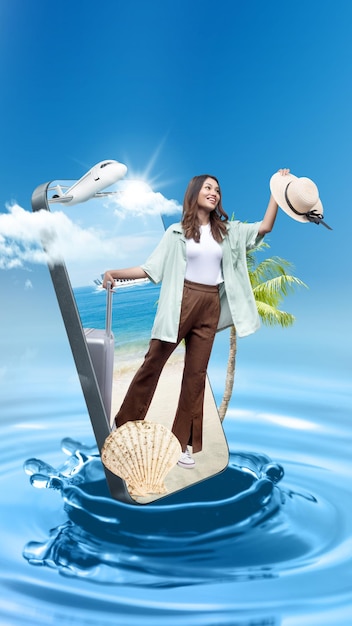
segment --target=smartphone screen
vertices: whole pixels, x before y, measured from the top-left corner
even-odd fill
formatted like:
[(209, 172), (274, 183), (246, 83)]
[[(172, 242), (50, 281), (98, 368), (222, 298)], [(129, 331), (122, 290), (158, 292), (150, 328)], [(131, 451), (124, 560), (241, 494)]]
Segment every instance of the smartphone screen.
[[(37, 187), (32, 198), (33, 211), (44, 209), (53, 214), (53, 234), (42, 239), (49, 256), (49, 268), (98, 446), (100, 453), (115, 428), (114, 419), (135, 374), (142, 363), (148, 348), (161, 286), (146, 279), (116, 281), (110, 294), (102, 287), (102, 276), (105, 270), (138, 266), (142, 264), (159, 243), (165, 231), (165, 226), (181, 220), (180, 209), (166, 203), (167, 213), (156, 209), (160, 197), (141, 181), (123, 180), (109, 186), (103, 195), (70, 205), (63, 198), (76, 183), (72, 180), (57, 180)], [(163, 481), (163, 492), (135, 494), (121, 471), (119, 476), (104, 467), (111, 495), (117, 499), (137, 504), (146, 504), (188, 487), (213, 476), (226, 468), (228, 463), (228, 447), (210, 384), (207, 377), (204, 404), (203, 429), (203, 448), (195, 455), (196, 465), (191, 469), (185, 469), (172, 462)], [(171, 429), (178, 401), (182, 379), (185, 349), (182, 341), (170, 357), (163, 370), (145, 421), (165, 428), (164, 434)], [(76, 240), (80, 242), (75, 249), (69, 248), (67, 233), (75, 229)], [(120, 465), (124, 463), (123, 451)]]

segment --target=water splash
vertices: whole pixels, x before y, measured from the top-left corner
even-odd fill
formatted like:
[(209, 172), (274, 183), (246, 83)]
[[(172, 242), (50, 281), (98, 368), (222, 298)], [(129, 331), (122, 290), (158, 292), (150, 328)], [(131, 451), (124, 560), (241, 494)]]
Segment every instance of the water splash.
[[(57, 568), (61, 574), (68, 576), (88, 577), (96, 582), (114, 584), (133, 580), (136, 585), (153, 585), (157, 583), (166, 586), (198, 584), (219, 575), (218, 562), (222, 562), (222, 576), (243, 579), (243, 571), (239, 574), (228, 551), (228, 541), (235, 541), (253, 529), (274, 517), (278, 512), (283, 501), (282, 494), (276, 486), (283, 476), (283, 468), (264, 455), (245, 453), (233, 454), (229, 467), (219, 475), (159, 501), (140, 507), (119, 502), (111, 498), (108, 492), (103, 469), (97, 450), (65, 437), (61, 446), (68, 458), (57, 469), (38, 459), (28, 459), (23, 466), (33, 487), (60, 490), (68, 520), (51, 531), (46, 542), (28, 542), (22, 554), (31, 564)], [(249, 573), (250, 578), (271, 576), (269, 569), (260, 565), (258, 571)], [(198, 567), (201, 560), (203, 567)]]

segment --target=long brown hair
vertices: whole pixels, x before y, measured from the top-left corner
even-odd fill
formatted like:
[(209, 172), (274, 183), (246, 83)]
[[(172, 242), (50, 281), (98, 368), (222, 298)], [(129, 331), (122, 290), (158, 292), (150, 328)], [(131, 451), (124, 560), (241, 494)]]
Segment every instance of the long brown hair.
[(220, 243), (227, 231), (226, 224), (228, 217), (222, 206), (220, 185), (218, 180), (215, 176), (208, 174), (205, 174), (193, 177), (189, 183), (185, 193), (183, 207), (183, 213), (181, 222), (186, 238), (189, 239), (193, 238), (196, 242), (200, 242), (200, 225), (198, 217), (198, 196), (205, 180), (208, 178), (215, 180), (219, 187), (220, 195), (220, 199), (218, 204), (214, 210), (210, 214), (210, 222), (212, 234), (215, 240)]

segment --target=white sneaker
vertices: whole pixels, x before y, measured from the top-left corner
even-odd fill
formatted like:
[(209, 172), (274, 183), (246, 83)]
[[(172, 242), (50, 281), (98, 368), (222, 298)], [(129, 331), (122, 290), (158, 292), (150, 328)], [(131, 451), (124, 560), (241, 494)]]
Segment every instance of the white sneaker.
[(183, 451), (177, 463), (179, 466), (187, 469), (191, 469), (195, 467), (195, 462), (193, 458), (192, 458), (188, 449), (187, 447), (184, 453)]

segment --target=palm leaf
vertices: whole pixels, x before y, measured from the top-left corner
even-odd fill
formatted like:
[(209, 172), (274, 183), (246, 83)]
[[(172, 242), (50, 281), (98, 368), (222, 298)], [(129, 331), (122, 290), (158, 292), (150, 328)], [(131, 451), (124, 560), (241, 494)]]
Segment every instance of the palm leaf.
[(254, 297), (256, 301), (261, 301), (266, 302), (273, 306), (278, 305), (284, 297), (293, 292), (296, 286), (302, 286), (306, 287), (305, 283), (296, 277), (287, 274), (283, 274), (269, 279), (262, 283), (257, 284), (253, 288)]
[(256, 257), (256, 253), (261, 252), (263, 249), (271, 247), (265, 241), (261, 241), (255, 249), (248, 250), (246, 254), (248, 271), (252, 271), (255, 267), (257, 262)]
[(261, 319), (264, 324), (270, 326), (280, 325), (281, 327), (286, 328), (292, 325), (295, 320), (295, 316), (289, 313), (282, 311), (271, 305), (265, 302), (261, 301), (256, 301), (257, 309)]
[(249, 270), (251, 281), (253, 287), (274, 277), (280, 275), (287, 275), (287, 273), (292, 271), (293, 267), (292, 263), (289, 262), (279, 257), (272, 257), (264, 260), (255, 267)]

